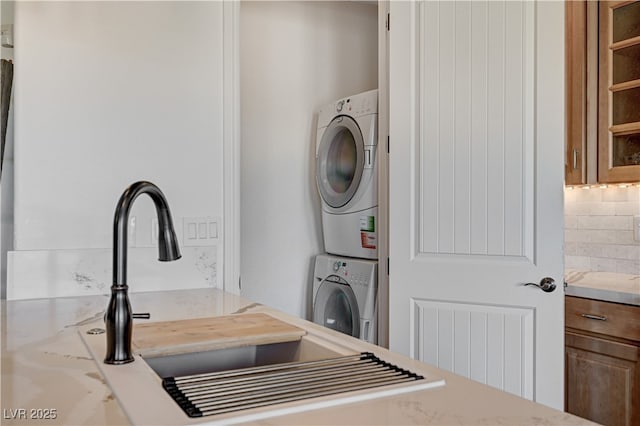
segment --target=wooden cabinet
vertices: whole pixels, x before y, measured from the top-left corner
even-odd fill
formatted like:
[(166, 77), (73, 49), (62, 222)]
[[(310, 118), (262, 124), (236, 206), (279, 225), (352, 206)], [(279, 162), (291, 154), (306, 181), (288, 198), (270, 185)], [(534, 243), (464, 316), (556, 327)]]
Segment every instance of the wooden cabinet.
[(573, 297), (566, 297), (565, 312), (565, 357), (566, 363), (565, 410), (571, 413), (605, 425), (623, 425), (628, 426), (640, 424), (640, 307), (591, 300)]
[[(565, 2), (566, 23), (565, 32), (566, 58), (566, 84), (565, 88), (566, 104), (566, 142), (565, 165), (565, 184), (584, 184), (597, 179), (595, 163), (587, 164), (589, 158), (586, 154), (593, 151), (596, 147), (595, 131), (588, 132), (587, 124), (595, 123), (597, 116), (593, 111), (587, 112), (588, 103), (597, 100), (597, 94), (591, 86), (591, 96), (587, 96), (589, 89), (587, 82), (594, 82), (594, 78), (587, 78), (587, 71), (593, 69), (593, 65), (587, 66), (588, 57), (592, 60), (595, 45), (588, 46), (587, 30), (588, 10), (587, 3), (582, 1)], [(594, 175), (587, 177), (587, 170)], [(592, 146), (588, 147), (588, 139)], [(586, 119), (590, 114), (591, 120)]]
[(566, 332), (566, 367), (567, 387), (566, 411), (584, 418), (606, 425), (638, 425), (638, 408), (633, 405), (637, 403), (637, 395), (638, 361), (638, 347), (622, 344), (603, 339)]
[(615, 2), (599, 2), (599, 86), (598, 177), (600, 182), (626, 182), (640, 180), (640, 1), (619, 1)]
[(566, 184), (605, 183), (623, 183), (640, 181), (640, 1), (636, 1), (590, 2), (579, 1), (566, 3), (566, 52), (567, 146), (565, 166)]

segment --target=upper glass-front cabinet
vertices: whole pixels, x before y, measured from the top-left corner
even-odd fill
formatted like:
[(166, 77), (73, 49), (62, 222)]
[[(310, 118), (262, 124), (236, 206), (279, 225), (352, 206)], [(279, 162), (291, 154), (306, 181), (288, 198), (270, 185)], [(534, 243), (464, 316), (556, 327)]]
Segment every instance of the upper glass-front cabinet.
[(567, 141), (565, 175), (567, 184), (604, 183), (623, 183), (640, 181), (640, 1), (594, 2), (566, 2), (566, 51)]
[(600, 2), (599, 7), (599, 119), (599, 160), (598, 177), (600, 182), (627, 182), (640, 180), (640, 1)]

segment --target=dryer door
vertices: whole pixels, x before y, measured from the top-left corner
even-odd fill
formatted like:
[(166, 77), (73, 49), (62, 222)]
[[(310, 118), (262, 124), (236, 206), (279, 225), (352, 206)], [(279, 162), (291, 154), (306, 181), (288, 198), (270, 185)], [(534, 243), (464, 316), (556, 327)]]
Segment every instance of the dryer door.
[(362, 175), (364, 163), (364, 144), (362, 134), (358, 125), (353, 119), (347, 116), (337, 116), (328, 125), (322, 137), (318, 150), (316, 169), (316, 179), (320, 194), (325, 203), (334, 208), (339, 208), (345, 205), (352, 199), (358, 188)]
[(356, 298), (353, 291), (346, 281), (337, 276), (333, 275), (323, 280), (319, 287), (315, 297), (313, 309), (314, 315), (313, 321), (324, 326), (358, 338), (360, 337), (360, 327), (359, 323), (360, 316)]

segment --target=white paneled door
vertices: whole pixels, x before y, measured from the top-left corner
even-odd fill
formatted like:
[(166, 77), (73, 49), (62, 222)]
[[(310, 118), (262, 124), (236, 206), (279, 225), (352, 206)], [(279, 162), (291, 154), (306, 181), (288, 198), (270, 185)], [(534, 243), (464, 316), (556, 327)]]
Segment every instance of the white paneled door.
[[(390, 345), (391, 349), (512, 393), (561, 409), (563, 405), (563, 202), (564, 80), (564, 7), (562, 2), (477, 1), (435, 2), (390, 2)], [(557, 290), (548, 292), (524, 283), (539, 283), (545, 276), (556, 280)]]

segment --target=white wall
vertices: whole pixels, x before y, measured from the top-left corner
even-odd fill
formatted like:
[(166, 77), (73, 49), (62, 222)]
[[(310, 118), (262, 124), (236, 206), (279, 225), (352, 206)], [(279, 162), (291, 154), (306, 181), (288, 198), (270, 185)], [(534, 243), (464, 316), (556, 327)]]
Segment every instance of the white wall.
[[(67, 249), (80, 255), (69, 273), (78, 275), (85, 252), (93, 263), (104, 255), (94, 256), (90, 249), (102, 251), (112, 246), (113, 214), (118, 197), (128, 185), (140, 179), (151, 180), (163, 190), (169, 202), (178, 232), (182, 236), (182, 217), (216, 217), (222, 233), (223, 199), (223, 125), (225, 77), (223, 72), (225, 5), (220, 2), (20, 2), (16, 4), (15, 48), (15, 245), (14, 260), (40, 251), (42, 262), (48, 259), (48, 252)], [(130, 246), (151, 247), (151, 228), (155, 213), (148, 197), (142, 196), (131, 210), (136, 219)], [(210, 282), (223, 246), (213, 241), (205, 254), (215, 259), (206, 274)], [(199, 252), (183, 247), (184, 260), (172, 263), (193, 267)], [(140, 274), (156, 275), (155, 254), (149, 254), (149, 271), (129, 270), (130, 281)], [(96, 276), (93, 282), (104, 281), (103, 275), (110, 274), (110, 263), (103, 271), (94, 264), (90, 269)]]
[(248, 298), (299, 316), (308, 316), (313, 257), (323, 251), (319, 198), (314, 180), (316, 111), (319, 107), (336, 99), (377, 87), (377, 4), (357, 2), (242, 2), (240, 12), (240, 71), (242, 136), (241, 141), (241, 260), (242, 294)]

